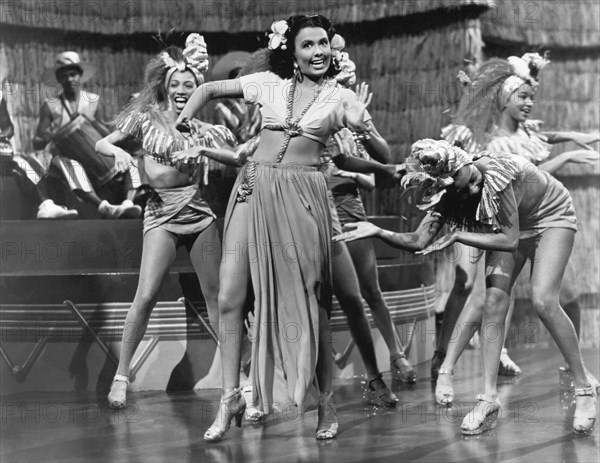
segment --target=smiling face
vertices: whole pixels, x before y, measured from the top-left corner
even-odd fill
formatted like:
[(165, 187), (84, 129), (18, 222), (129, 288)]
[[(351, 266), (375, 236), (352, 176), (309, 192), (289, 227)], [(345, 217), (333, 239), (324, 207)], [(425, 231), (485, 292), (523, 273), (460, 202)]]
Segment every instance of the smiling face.
[(331, 51), (329, 39), (325, 30), (318, 27), (307, 27), (300, 30), (295, 39), (294, 44), (294, 56), (300, 70), (303, 74), (312, 80), (316, 81), (323, 77), (329, 68), (331, 61)]
[(176, 114), (180, 114), (187, 102), (197, 87), (196, 79), (191, 71), (175, 71), (172, 75), (167, 87), (168, 96), (170, 103)]
[(465, 198), (479, 194), (483, 184), (483, 174), (474, 164), (468, 164), (461, 168), (453, 177), (454, 181), (452, 187), (460, 197)]
[(530, 86), (526, 84), (522, 84), (513, 94), (511, 94), (504, 108), (505, 114), (513, 120), (519, 122), (524, 122), (529, 116), (534, 104), (533, 98), (535, 94), (535, 90)]

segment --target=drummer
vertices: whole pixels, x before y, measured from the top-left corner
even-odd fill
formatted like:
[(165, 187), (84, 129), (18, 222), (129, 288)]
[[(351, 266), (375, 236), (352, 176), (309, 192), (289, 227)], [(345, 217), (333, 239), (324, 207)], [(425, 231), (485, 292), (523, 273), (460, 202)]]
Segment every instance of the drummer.
[[(42, 150), (49, 146), (52, 157), (51, 165), (59, 172), (72, 192), (80, 199), (94, 205), (102, 217), (115, 219), (120, 218), (136, 218), (141, 216), (142, 210), (129, 199), (125, 199), (121, 204), (117, 205), (99, 197), (92, 184), (84, 168), (78, 161), (61, 156), (51, 142), (56, 133), (79, 114), (86, 116), (90, 119), (97, 119), (100, 96), (81, 88), (83, 83), (93, 75), (94, 67), (81, 61), (78, 52), (66, 51), (57, 55), (55, 66), (44, 74), (43, 80), (48, 81), (54, 76), (61, 86), (61, 92), (55, 97), (45, 99), (40, 111), (40, 117), (33, 143), (35, 150)], [(25, 170), (27, 176), (36, 186), (37, 199), (40, 201), (37, 218), (67, 218), (78, 214), (76, 210), (68, 210), (55, 204), (49, 195), (45, 184), (48, 173), (41, 162), (33, 156), (19, 156), (15, 161)], [(128, 171), (133, 166), (116, 163), (116, 168), (121, 171)], [(139, 178), (139, 175), (131, 173), (132, 178)], [(116, 183), (114, 188), (121, 188)], [(93, 152), (89, 155), (99, 155)]]

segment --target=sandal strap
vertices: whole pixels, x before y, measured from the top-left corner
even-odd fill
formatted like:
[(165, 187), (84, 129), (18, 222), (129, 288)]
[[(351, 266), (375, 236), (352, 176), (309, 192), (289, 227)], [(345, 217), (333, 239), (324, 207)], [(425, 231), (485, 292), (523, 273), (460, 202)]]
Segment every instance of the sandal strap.
[(453, 376), (454, 374), (452, 370), (444, 369), (440, 369), (438, 372), (438, 376), (441, 375)]
[(486, 402), (492, 404), (499, 405), (500, 407), (500, 402), (498, 398), (497, 398), (494, 400), (489, 400), (485, 394), (478, 394), (476, 397), (477, 400), (481, 402)]
[(378, 374), (371, 376), (367, 377), (368, 385), (370, 386), (372, 383), (377, 381), (378, 380), (383, 380), (382, 373), (378, 373)]
[(574, 395), (577, 396), (594, 396), (594, 388), (591, 386), (584, 388), (575, 388), (574, 391)]
[(130, 384), (129, 379), (129, 377), (124, 375), (116, 374), (113, 379), (113, 383), (115, 381), (125, 382), (128, 386)]

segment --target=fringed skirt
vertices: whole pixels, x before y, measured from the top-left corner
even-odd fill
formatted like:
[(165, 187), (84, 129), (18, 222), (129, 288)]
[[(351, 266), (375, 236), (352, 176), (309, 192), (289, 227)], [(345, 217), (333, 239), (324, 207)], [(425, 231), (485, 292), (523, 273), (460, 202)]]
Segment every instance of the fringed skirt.
[(324, 176), (316, 167), (252, 162), (240, 174), (230, 198), (225, 221), (225, 235), (238, 195), (238, 188), (246, 177), (245, 170), (256, 168), (253, 189), (246, 199), (249, 208), (248, 221), (248, 253), (251, 279), (255, 296), (254, 319), (250, 335), (253, 342), (251, 368), (254, 395), (253, 402), (267, 414), (276, 409), (287, 413), (296, 407), (302, 412), (318, 405), (318, 388), (315, 374), (319, 345), (319, 309), (323, 306), (329, 313), (331, 306), (331, 271), (330, 266), (331, 220), (327, 199), (327, 190)]

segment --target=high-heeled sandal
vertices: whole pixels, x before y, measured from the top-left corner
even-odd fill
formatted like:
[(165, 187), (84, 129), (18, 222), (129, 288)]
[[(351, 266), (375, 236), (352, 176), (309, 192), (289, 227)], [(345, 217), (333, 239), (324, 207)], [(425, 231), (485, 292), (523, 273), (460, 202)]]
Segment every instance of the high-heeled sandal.
[(401, 351), (401, 353), (391, 356), (390, 357), (390, 367), (392, 374), (392, 379), (395, 380), (407, 383), (414, 384), (417, 382), (417, 375), (415, 371), (408, 361), (407, 361), (405, 353)]
[(246, 404), (240, 388), (235, 388), (222, 396), (216, 418), (212, 425), (205, 431), (203, 438), (209, 442), (215, 442), (221, 440), (230, 427), (232, 419), (235, 419), (235, 423), (237, 427), (241, 427), (246, 408)]
[(431, 381), (437, 381), (439, 370), (445, 359), (447, 353), (440, 351), (436, 350), (432, 358), (431, 363)]
[(242, 393), (247, 404), (245, 414), (245, 419), (250, 422), (255, 423), (262, 421), (265, 415), (262, 410), (254, 406), (252, 399), (253, 385), (247, 385), (243, 387)]
[(108, 398), (109, 407), (112, 409), (122, 409), (126, 407), (126, 397), (127, 389), (129, 385), (129, 377), (124, 375), (116, 374), (111, 384), (110, 391), (107, 398)]
[(465, 416), (461, 425), (462, 434), (467, 435), (477, 435), (496, 428), (501, 405), (499, 399), (490, 400), (483, 394), (479, 394), (477, 397), (478, 403), (472, 411)]
[(339, 425), (338, 424), (336, 405), (333, 400), (333, 392), (331, 391), (326, 394), (321, 393), (320, 398), (318, 412), (318, 423), (316, 433), (316, 440), (327, 440), (335, 438), (337, 434)]
[[(454, 391), (452, 383), (453, 372), (451, 370), (441, 369), (440, 368), (439, 372), (435, 390), (435, 395), (436, 403), (446, 406), (451, 406), (454, 399)], [(451, 383), (449, 384), (443, 384), (439, 381), (448, 381)], [(445, 378), (444, 380), (441, 378)]]
[(377, 375), (367, 378), (367, 386), (364, 392), (364, 399), (368, 402), (378, 406), (389, 408), (395, 407), (399, 401), (398, 397), (390, 390), (384, 381), (380, 372)]
[(521, 375), (521, 370), (517, 364), (508, 356), (507, 349), (503, 347), (501, 353), (498, 371), (498, 375), (507, 376), (517, 376)]
[[(585, 388), (574, 388), (576, 403), (576, 405), (573, 422), (573, 431), (578, 434), (588, 434), (593, 430), (596, 418), (596, 399), (597, 395), (594, 387), (590, 386)], [(593, 401), (593, 406), (583, 407), (581, 397), (592, 397)]]

